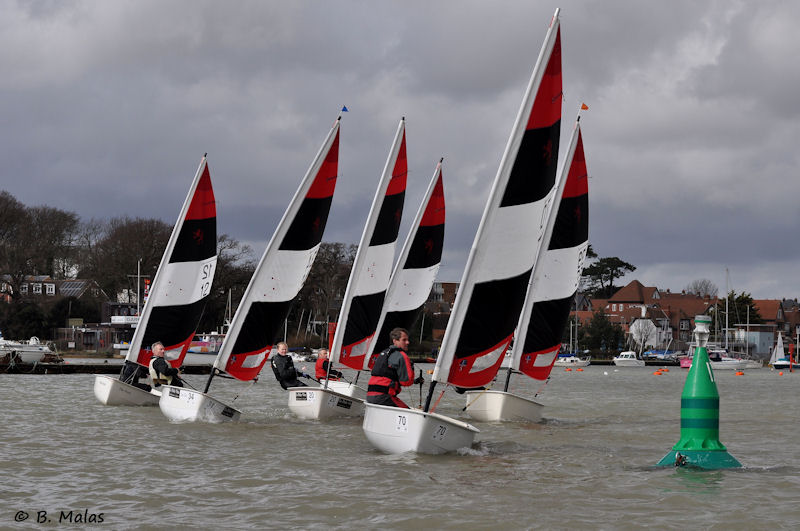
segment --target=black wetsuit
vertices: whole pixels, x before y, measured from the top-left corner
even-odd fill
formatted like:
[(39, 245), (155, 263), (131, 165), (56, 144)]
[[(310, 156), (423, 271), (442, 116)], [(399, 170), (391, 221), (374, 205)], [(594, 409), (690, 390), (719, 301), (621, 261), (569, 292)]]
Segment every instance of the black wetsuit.
[(275, 354), (271, 359), (271, 366), (278, 382), (284, 390), (290, 387), (299, 387), (306, 386), (306, 384), (298, 380), (298, 375), (290, 355), (285, 355)]

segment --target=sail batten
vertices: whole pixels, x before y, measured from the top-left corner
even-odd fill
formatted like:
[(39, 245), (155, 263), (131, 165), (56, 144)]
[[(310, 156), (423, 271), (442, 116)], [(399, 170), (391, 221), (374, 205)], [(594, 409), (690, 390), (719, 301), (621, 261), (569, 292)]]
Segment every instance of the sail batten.
[(562, 98), (560, 25), (557, 9), (538, 57), (515, 121), (472, 246), (433, 374), (433, 381), (443, 381), (460, 387), (478, 387), (491, 382), (502, 363), (519, 317), (528, 283), (543, 235), (556, 176)]

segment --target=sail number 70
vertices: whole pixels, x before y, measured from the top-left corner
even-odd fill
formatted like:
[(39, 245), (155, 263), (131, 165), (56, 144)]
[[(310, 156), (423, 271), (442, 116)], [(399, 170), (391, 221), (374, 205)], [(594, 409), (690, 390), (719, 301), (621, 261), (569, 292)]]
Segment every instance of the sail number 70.
[(396, 424), (396, 431), (403, 432), (408, 432), (408, 420), (406, 415), (397, 415)]

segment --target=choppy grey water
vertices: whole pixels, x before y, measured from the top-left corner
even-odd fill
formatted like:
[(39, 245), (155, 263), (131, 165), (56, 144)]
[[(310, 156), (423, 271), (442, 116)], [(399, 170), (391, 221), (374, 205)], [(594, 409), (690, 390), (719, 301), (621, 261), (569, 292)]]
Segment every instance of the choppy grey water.
[[(676, 368), (654, 377), (652, 368), (589, 367), (581, 372), (556, 369), (539, 399), (546, 407), (542, 423), (473, 423), (481, 429), (472, 448), (448, 456), (384, 455), (373, 449), (363, 435), (360, 419), (321, 422), (295, 420), (287, 410), (287, 397), (268, 374), (235, 401), (245, 412), (239, 424), (169, 423), (157, 408), (105, 407), (92, 396), (92, 375), (0, 375), (1, 443), (0, 528), (66, 525), (69, 519), (103, 518), (96, 526), (117, 529), (149, 528), (446, 529), (628, 529), (647, 527), (670, 529), (794, 529), (800, 525), (800, 480), (795, 445), (800, 435), (794, 398), (800, 385), (800, 373), (779, 375), (769, 369), (751, 370), (738, 377), (731, 371), (716, 372), (721, 399), (720, 439), (745, 468), (710, 471), (653, 467), (679, 439), (680, 395), (687, 371)], [(466, 420), (463, 397), (449, 390), (436, 411)], [(246, 387), (238, 382), (216, 380), (211, 394), (230, 399)], [(532, 396), (542, 385), (522, 377), (514, 379), (516, 391)], [(416, 389), (402, 393), (416, 404), (420, 397)], [(206, 377), (188, 376), (193, 385), (200, 388)]]

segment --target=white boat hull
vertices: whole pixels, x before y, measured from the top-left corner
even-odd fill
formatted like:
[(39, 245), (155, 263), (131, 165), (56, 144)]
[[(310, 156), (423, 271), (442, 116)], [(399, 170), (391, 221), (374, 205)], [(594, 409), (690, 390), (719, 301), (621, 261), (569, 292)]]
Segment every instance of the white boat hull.
[(94, 392), (95, 396), (102, 404), (112, 406), (157, 406), (162, 392), (154, 389), (148, 392), (133, 385), (123, 382), (117, 378), (106, 375), (99, 375), (95, 375)]
[(231, 422), (237, 422), (241, 416), (241, 411), (218, 400), (205, 393), (196, 390), (165, 385), (162, 389), (162, 393), (159, 405), (162, 412), (169, 420), (179, 422), (191, 422), (198, 421), (214, 423)]
[(541, 414), (544, 406), (538, 402), (506, 392), (488, 390), (480, 391), (466, 391), (466, 411), (474, 420), (483, 422), (502, 421), (523, 421), (536, 422), (541, 420)]
[(439, 454), (456, 451), (460, 448), (471, 447), (475, 436), (480, 431), (470, 424), (434, 413), (427, 413), (417, 409), (407, 409), (366, 403), (363, 425), (364, 433), (371, 444), (384, 453), (395, 454), (410, 452), (426, 454)]
[(589, 358), (579, 358), (572, 356), (571, 357), (557, 358), (554, 363), (554, 366), (561, 367), (584, 367), (589, 366), (591, 362)]
[[(341, 380), (329, 380), (327, 383), (327, 388), (350, 397), (358, 398), (362, 401), (366, 399), (367, 391), (363, 388), (351, 383)], [(325, 387), (325, 380), (321, 378), (320, 383), (320, 387)]]
[(614, 365), (621, 367), (645, 367), (645, 361), (636, 359), (624, 359), (620, 360), (615, 358), (613, 361)]
[(748, 364), (748, 360), (727, 360), (723, 361), (710, 361), (710, 364), (713, 370), (743, 370), (747, 368)]
[(325, 389), (317, 387), (293, 387), (288, 389), (289, 394), (288, 405), (291, 412), (296, 416), (303, 419), (312, 419), (319, 420), (336, 417), (356, 417), (364, 414), (364, 400), (335, 391), (331, 388)]

